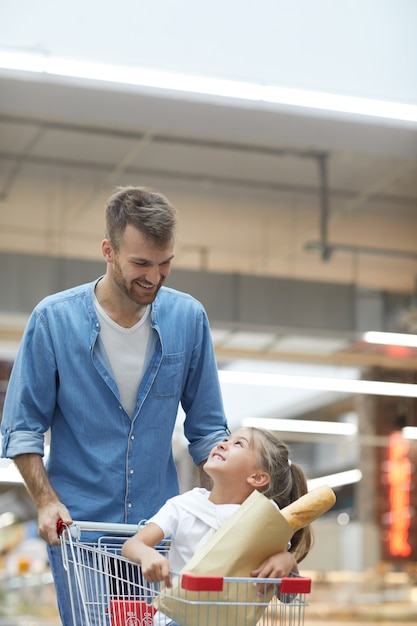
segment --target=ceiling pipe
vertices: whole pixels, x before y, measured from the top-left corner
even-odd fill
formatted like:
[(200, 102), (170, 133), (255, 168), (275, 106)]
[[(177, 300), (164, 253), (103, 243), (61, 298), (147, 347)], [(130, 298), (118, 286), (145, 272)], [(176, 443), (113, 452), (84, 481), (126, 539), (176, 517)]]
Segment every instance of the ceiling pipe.
[(320, 219), (321, 246), (322, 260), (325, 261), (329, 260), (332, 250), (328, 244), (328, 224), (329, 218), (328, 195), (328, 184), (327, 175), (328, 169), (327, 165), (328, 161), (328, 155), (324, 153), (317, 156), (317, 161), (319, 166), (320, 184), (320, 204), (321, 208)]
[[(305, 249), (313, 251), (321, 251), (323, 260), (327, 260), (333, 252), (359, 253), (368, 255), (403, 258), (413, 259), (417, 259), (417, 252), (404, 250), (389, 249), (367, 246), (357, 246), (346, 244), (329, 244), (326, 238), (319, 242), (307, 242)], [(325, 249), (328, 256), (325, 259)]]
[[(320, 242), (307, 242), (305, 246), (305, 250), (317, 251), (321, 252), (322, 261), (328, 261), (334, 252), (358, 253), (368, 255), (415, 259), (417, 259), (417, 252), (412, 251), (381, 248), (369, 246), (358, 246), (347, 244), (330, 244), (328, 236), (328, 225), (330, 216), (328, 198), (329, 200), (328, 185), (328, 153), (316, 154), (319, 169), (320, 187)], [(368, 199), (374, 194), (376, 190), (370, 189), (357, 196), (348, 207), (351, 208)], [(393, 180), (397, 179), (400, 173), (402, 174), (410, 168), (401, 168), (400, 171), (396, 171)]]

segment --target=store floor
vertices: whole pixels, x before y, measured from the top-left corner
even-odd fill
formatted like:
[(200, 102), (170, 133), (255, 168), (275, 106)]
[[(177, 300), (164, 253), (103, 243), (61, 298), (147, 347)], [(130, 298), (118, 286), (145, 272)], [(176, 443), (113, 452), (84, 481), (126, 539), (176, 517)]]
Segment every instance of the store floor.
[[(314, 620), (312, 621), (306, 618), (304, 621), (304, 626), (378, 626), (384, 625), (388, 626), (410, 626), (415, 624), (415, 621), (393, 621), (390, 619), (381, 621), (380, 619), (375, 620), (357, 621), (348, 621), (344, 620), (340, 621), (326, 620), (320, 621)], [(47, 622), (38, 617), (28, 616), (17, 617), (17, 616), (12, 618), (0, 618), (0, 626), (62, 626), (61, 621)], [(298, 623), (294, 623), (294, 626), (298, 626)]]
[(380, 626), (384, 624), (387, 626), (415, 626), (416, 623), (415, 618), (410, 618), (405, 621), (401, 619), (383, 618), (379, 617), (371, 618), (364, 617), (364, 618), (353, 619), (325, 620), (311, 620), (306, 617), (304, 621), (304, 626), (368, 626), (372, 626), (376, 625)]
[(332, 612), (319, 611), (313, 604), (306, 608), (304, 626), (318, 626), (324, 624), (327, 626), (371, 626), (375, 624), (384, 624), (392, 626), (409, 626), (417, 624), (417, 605), (407, 603), (403, 604), (391, 603), (393, 604), (358, 605), (354, 607), (340, 607), (340, 611)]

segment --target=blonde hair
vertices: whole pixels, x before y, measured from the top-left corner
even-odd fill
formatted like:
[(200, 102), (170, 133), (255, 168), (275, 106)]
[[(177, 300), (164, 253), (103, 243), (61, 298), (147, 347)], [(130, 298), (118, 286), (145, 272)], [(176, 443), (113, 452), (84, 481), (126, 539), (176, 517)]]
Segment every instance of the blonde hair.
[[(259, 469), (268, 473), (270, 477), (269, 483), (259, 490), (268, 498), (274, 500), (281, 510), (285, 507), (303, 495), (308, 492), (307, 479), (301, 467), (289, 459), (289, 447), (270, 430), (249, 427), (248, 430), (251, 436), (251, 444), (255, 449), (258, 456), (258, 465)], [(308, 525), (295, 533), (292, 538), (290, 551), (294, 553), (297, 562), (302, 561), (307, 555), (313, 544), (312, 528)]]

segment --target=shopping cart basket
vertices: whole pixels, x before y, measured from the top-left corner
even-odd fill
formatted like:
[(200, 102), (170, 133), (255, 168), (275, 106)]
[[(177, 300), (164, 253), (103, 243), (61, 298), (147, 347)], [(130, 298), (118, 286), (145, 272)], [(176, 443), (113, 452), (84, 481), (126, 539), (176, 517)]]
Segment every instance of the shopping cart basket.
[[(98, 524), (87, 522), (75, 522), (70, 526), (65, 526), (61, 533), (61, 542), (63, 562), (68, 575), (74, 626), (161, 626), (173, 622), (185, 626), (301, 626), (304, 622), (306, 599), (311, 587), (311, 579), (300, 577), (273, 579), (238, 578), (215, 576), (197, 576), (189, 574), (172, 574), (172, 588), (166, 588), (160, 583), (148, 583), (142, 575), (140, 567), (122, 556), (121, 549), (126, 537), (138, 531), (138, 525)], [(88, 531), (94, 533), (94, 540), (85, 542), (85, 535)], [(158, 549), (167, 552), (170, 544), (161, 544)]]

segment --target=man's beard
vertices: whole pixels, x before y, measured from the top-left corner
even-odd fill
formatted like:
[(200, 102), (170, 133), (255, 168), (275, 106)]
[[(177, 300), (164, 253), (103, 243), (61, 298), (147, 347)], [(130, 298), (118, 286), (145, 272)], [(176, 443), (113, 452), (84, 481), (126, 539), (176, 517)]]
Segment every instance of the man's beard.
[(120, 289), (123, 294), (136, 304), (142, 306), (146, 306), (152, 303), (155, 299), (159, 290), (163, 283), (164, 279), (162, 278), (156, 288), (148, 295), (145, 293), (138, 294), (134, 286), (126, 281), (121, 270), (121, 268), (117, 261), (114, 261), (113, 279), (118, 288)]

